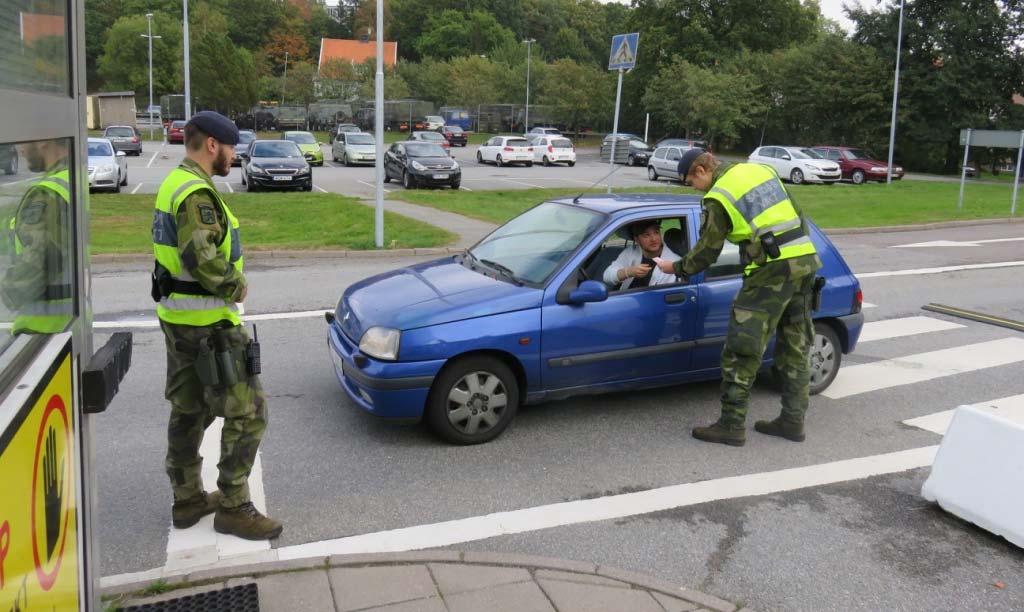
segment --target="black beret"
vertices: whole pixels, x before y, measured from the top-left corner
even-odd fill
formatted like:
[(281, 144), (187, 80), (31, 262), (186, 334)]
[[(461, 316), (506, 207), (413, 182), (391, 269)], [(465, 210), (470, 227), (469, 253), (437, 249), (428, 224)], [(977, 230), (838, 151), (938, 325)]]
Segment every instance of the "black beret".
[(239, 141), (239, 131), (236, 125), (230, 120), (217, 112), (211, 111), (202, 111), (193, 115), (188, 123), (225, 145), (237, 145)]
[(695, 159), (707, 151), (699, 148), (690, 148), (683, 153), (678, 164), (678, 174), (680, 181), (685, 181), (691, 167)]

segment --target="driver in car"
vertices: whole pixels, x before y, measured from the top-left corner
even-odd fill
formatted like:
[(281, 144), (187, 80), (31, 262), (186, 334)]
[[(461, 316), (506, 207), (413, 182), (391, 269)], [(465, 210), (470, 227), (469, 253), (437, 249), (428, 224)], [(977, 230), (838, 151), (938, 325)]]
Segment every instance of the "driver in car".
[(654, 258), (660, 258), (665, 261), (672, 262), (679, 260), (680, 256), (667, 247), (664, 243), (661, 232), (661, 221), (657, 219), (635, 222), (628, 228), (635, 242), (627, 246), (604, 272), (603, 281), (611, 287), (617, 287), (621, 290), (674, 283), (678, 281), (675, 275), (663, 272), (655, 263)]

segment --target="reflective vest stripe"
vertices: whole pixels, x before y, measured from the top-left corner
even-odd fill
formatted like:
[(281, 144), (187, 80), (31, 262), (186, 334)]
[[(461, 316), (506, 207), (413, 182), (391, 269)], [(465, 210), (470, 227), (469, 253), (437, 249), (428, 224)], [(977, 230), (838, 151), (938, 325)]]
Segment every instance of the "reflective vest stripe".
[(737, 200), (734, 205), (744, 218), (750, 223), (755, 235), (758, 235), (758, 229), (754, 222), (757, 217), (777, 204), (788, 202), (788, 197), (779, 179), (773, 177), (754, 187)]

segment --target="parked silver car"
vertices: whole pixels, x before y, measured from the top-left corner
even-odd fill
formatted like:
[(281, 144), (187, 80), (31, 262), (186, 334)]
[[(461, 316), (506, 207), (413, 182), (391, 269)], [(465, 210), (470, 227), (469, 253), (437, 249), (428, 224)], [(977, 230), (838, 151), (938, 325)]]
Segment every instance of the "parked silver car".
[(89, 185), (90, 191), (104, 190), (119, 193), (121, 186), (127, 185), (127, 169), (126, 154), (122, 151), (115, 151), (113, 144), (107, 138), (88, 138), (88, 160), (87, 164)]
[(116, 150), (137, 156), (141, 154), (142, 150), (142, 145), (140, 135), (137, 129), (131, 126), (109, 126), (104, 131), (103, 138), (110, 140)]
[(376, 163), (376, 146), (374, 137), (370, 134), (361, 132), (340, 132), (332, 143), (332, 157), (335, 162), (340, 162), (347, 166), (359, 163)]
[(665, 178), (679, 180), (678, 171), (678, 165), (683, 153), (691, 147), (677, 146), (659, 146), (655, 151), (648, 161), (648, 178), (653, 181), (657, 181), (660, 178)]

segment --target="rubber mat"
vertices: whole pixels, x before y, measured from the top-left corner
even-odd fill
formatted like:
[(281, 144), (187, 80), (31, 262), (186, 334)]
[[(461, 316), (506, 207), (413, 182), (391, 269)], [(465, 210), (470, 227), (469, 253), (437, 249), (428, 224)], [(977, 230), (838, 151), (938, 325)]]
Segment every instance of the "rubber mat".
[(259, 612), (259, 601), (257, 584), (251, 583), (244, 585), (189, 595), (161, 602), (130, 606), (122, 608), (122, 612)]

